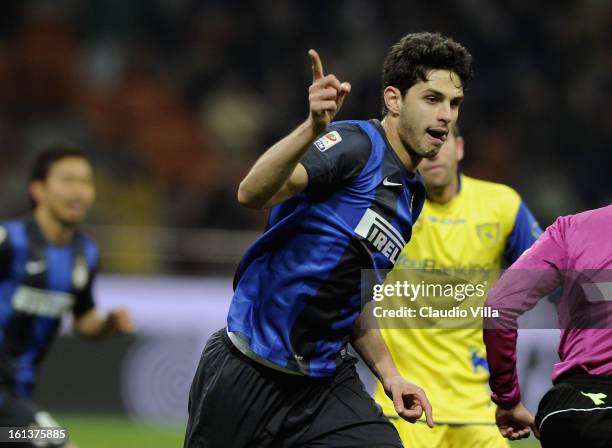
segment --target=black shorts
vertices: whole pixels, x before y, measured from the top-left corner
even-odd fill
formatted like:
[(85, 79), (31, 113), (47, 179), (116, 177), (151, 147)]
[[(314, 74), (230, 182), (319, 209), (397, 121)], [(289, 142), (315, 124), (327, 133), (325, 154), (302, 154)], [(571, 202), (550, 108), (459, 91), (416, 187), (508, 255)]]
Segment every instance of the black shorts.
[(189, 402), (189, 415), (184, 448), (273, 448), (306, 447), (396, 448), (402, 445), (396, 430), (366, 391), (355, 369), (356, 358), (348, 356), (340, 365), (334, 378), (316, 378), (287, 374), (261, 365), (242, 354), (232, 343), (224, 329), (212, 335), (205, 347), (191, 388)]
[(584, 373), (568, 373), (557, 380), (554, 386), (543, 397), (539, 405), (535, 421), (541, 435), (540, 442), (544, 448), (551, 447), (574, 446), (582, 448), (601, 447), (612, 447), (612, 377), (607, 375), (591, 375)]
[[(24, 399), (17, 397), (11, 389), (5, 385), (0, 385), (0, 426), (6, 433), (2, 434), (2, 438), (6, 437), (8, 430), (3, 428), (9, 428), (9, 427), (26, 429), (27, 428), (50, 428), (59, 429), (59, 425), (55, 423), (50, 414), (42, 409), (31, 400)], [(25, 442), (18, 442), (14, 443), (4, 442), (0, 442), (0, 446), (5, 447), (28, 448), (28, 447), (47, 448), (60, 448), (65, 446), (68, 442), (68, 437), (61, 441), (54, 441), (50, 440), (46, 443), (41, 440), (37, 440), (36, 444)]]

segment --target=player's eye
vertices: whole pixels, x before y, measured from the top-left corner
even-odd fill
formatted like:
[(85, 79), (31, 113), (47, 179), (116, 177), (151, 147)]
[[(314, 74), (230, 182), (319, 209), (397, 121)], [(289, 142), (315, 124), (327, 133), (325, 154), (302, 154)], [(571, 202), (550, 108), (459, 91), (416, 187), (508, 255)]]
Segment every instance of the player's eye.
[(430, 96), (426, 96), (425, 99), (428, 103), (433, 103), (431, 104), (438, 102), (438, 98), (432, 95), (428, 95)]
[(452, 101), (451, 102), (451, 107), (454, 108), (459, 108), (462, 102), (462, 100), (458, 98)]

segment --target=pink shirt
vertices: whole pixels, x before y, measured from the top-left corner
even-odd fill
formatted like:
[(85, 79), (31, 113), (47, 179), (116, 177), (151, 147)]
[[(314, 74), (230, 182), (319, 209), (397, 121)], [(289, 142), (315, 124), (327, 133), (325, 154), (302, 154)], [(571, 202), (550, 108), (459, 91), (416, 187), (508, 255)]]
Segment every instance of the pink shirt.
[(561, 286), (562, 290), (557, 306), (561, 334), (559, 348), (560, 362), (554, 366), (552, 377), (553, 381), (563, 373), (576, 367), (592, 374), (612, 375), (612, 205), (578, 214), (558, 218), (540, 237), (504, 274), (489, 295), (486, 305), (499, 310), (500, 318), (485, 320), (484, 340), (487, 351), (493, 402), (510, 407), (520, 401), (520, 391), (516, 370), (516, 318), (536, 305), (539, 300)]

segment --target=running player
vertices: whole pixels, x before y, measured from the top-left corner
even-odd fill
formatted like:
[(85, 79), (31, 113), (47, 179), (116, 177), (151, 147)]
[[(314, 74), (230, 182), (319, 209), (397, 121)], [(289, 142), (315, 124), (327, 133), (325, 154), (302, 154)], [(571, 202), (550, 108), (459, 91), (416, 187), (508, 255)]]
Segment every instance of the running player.
[[(612, 225), (612, 205), (603, 208), (558, 218), (528, 251), (521, 256), (500, 279), (489, 295), (486, 304), (499, 311), (499, 318), (487, 319), (484, 336), (491, 373), (492, 400), (498, 405), (496, 413), (497, 423), (503, 436), (513, 440), (528, 437), (532, 429), (539, 436), (542, 447), (578, 446), (588, 448), (609, 446), (612, 439), (612, 315), (612, 241), (609, 236)], [(541, 298), (557, 290), (561, 290), (557, 305), (561, 335), (558, 352), (561, 361), (554, 366), (552, 377), (554, 386), (541, 399), (535, 420), (522, 404), (516, 368), (517, 317), (534, 306)]]
[(383, 65), (383, 121), (352, 121), (330, 124), (351, 87), (332, 75), (325, 75), (317, 52), (310, 50), (314, 78), (309, 90), (310, 112), (308, 119), (289, 135), (274, 145), (258, 160), (239, 187), (238, 200), (251, 208), (271, 208), (267, 230), (244, 254), (236, 274), (227, 327), (212, 336), (205, 347), (191, 390), (186, 447), (296, 447), (300, 446), (341, 447), (402, 447), (396, 431), (365, 391), (346, 347), (350, 341), (382, 383), (401, 417), (414, 422), (424, 411), (431, 426), (431, 409), (423, 391), (399, 375), (378, 330), (366, 330), (358, 318), (361, 310), (360, 285), (362, 269), (385, 269), (391, 267), (403, 245), (410, 239), (412, 225), (420, 212), (425, 195), (421, 177), (414, 171), (421, 159), (435, 156), (447, 137), (449, 128), (456, 122), (465, 84), (471, 79), (471, 56), (461, 45), (436, 33), (407, 34), (389, 50)]
[[(72, 311), (75, 332), (81, 336), (92, 338), (115, 332), (131, 333), (133, 328), (129, 314), (123, 309), (115, 310), (104, 316), (96, 311), (92, 296), (92, 286), (98, 263), (98, 252), (95, 242), (78, 229), (93, 201), (95, 194), (90, 163), (81, 150), (66, 148), (54, 148), (42, 152), (35, 161), (32, 168), (29, 190), (33, 214), (24, 220), (0, 223), (0, 427), (58, 427), (57, 423), (31, 400), (38, 367), (56, 335), (63, 315)], [(31, 446), (63, 446), (63, 442), (47, 445), (37, 444)]]
[[(499, 271), (503, 262), (510, 264), (535, 241), (541, 231), (529, 210), (515, 191), (504, 185), (475, 179), (460, 173), (458, 166), (464, 155), (464, 141), (455, 125), (437, 156), (423, 160), (419, 167), (427, 187), (427, 198), (420, 218), (415, 226), (411, 243), (404, 248), (395, 266), (397, 275), (401, 275), (401, 269), (450, 269), (456, 272)], [(410, 426), (403, 420), (394, 417), (393, 404), (386, 396), (380, 382), (376, 387), (375, 398), (395, 425), (405, 445), (411, 447), (451, 447), (455, 446), (506, 447), (507, 443), (500, 435), (495, 425), (494, 412), (487, 387), (488, 373), (481, 330), (477, 328), (449, 329), (381, 329), (385, 340), (401, 374), (408, 375), (419, 384), (426, 384), (428, 396), (435, 411), (435, 428), (430, 431), (422, 421)]]

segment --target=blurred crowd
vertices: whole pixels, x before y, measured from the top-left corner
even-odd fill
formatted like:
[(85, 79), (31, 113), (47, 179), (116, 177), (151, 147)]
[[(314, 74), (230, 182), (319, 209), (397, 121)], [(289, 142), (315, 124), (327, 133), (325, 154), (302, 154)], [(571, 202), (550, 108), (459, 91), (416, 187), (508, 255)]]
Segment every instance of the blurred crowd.
[(555, 216), (612, 202), (612, 150), (612, 2), (600, 0), (560, 0), (555, 2), (459, 0), (437, 3), (427, 2), (346, 0), (301, 2), (282, 0), (4, 0), (0, 17), (0, 198), (3, 219), (27, 211), (25, 191), (28, 165), (36, 151), (49, 144), (66, 143), (83, 146), (96, 162), (98, 199), (90, 221), (100, 224), (180, 228), (257, 229), (263, 226), (266, 214), (242, 209), (235, 201), (236, 185), (258, 155), (306, 116), (310, 71), (307, 49), (313, 47), (320, 51), (325, 69), (352, 83), (353, 89), (338, 119), (380, 117), (380, 70), (386, 49), (406, 32), (430, 30), (450, 35), (467, 46), (475, 57), (476, 76), (469, 89), (460, 120), (467, 147), (466, 174), (508, 183), (521, 192), (542, 224), (548, 225)]

